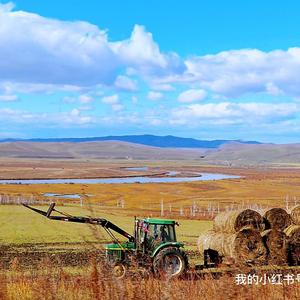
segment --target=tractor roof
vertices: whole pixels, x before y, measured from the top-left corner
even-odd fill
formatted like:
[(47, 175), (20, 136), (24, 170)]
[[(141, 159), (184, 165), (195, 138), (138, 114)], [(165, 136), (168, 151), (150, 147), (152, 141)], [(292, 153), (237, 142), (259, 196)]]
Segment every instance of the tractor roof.
[(144, 220), (146, 221), (145, 222), (149, 223), (149, 224), (170, 225), (174, 225), (175, 223), (175, 221), (174, 220), (158, 219), (148, 218)]

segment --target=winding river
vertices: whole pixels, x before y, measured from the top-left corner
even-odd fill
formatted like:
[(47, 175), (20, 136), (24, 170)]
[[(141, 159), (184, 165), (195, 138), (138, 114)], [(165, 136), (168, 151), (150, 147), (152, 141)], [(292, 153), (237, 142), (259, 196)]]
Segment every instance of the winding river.
[(157, 177), (145, 176), (113, 178), (106, 178), (84, 179), (24, 179), (4, 180), (0, 180), (0, 184), (117, 184), (140, 183), (169, 183), (190, 182), (197, 181), (218, 180), (240, 178), (240, 176), (230, 175), (225, 174), (205, 173), (197, 173), (196, 176), (186, 177), (170, 177), (179, 174), (175, 171), (171, 171), (164, 177)]

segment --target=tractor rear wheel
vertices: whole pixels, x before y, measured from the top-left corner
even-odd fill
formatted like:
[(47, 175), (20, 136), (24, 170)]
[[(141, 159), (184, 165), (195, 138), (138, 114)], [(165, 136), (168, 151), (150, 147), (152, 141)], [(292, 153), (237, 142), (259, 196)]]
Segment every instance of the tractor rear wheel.
[(188, 260), (186, 255), (183, 251), (178, 248), (173, 247), (169, 247), (161, 250), (155, 257), (153, 261), (153, 266), (154, 272), (156, 276), (165, 277), (178, 277), (184, 274), (184, 273), (188, 266)]

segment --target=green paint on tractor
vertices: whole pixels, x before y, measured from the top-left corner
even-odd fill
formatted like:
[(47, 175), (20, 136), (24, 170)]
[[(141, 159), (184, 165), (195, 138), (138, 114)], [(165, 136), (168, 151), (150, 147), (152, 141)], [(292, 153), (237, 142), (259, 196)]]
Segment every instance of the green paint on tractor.
[(116, 243), (106, 244), (105, 247), (106, 250), (114, 251), (115, 250), (135, 250), (135, 243), (131, 242), (126, 242), (128, 243), (119, 243), (121, 244)]
[(165, 225), (175, 225), (176, 222), (174, 220), (158, 219), (148, 218), (143, 221), (149, 224)]

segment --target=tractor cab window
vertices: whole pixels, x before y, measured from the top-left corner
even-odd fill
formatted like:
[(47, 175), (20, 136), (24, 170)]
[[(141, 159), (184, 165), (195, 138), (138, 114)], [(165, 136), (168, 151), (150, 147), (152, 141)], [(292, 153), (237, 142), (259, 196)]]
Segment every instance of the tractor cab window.
[(173, 225), (151, 224), (149, 224), (148, 231), (148, 238), (161, 243), (167, 242), (171, 242), (176, 241), (175, 233)]

